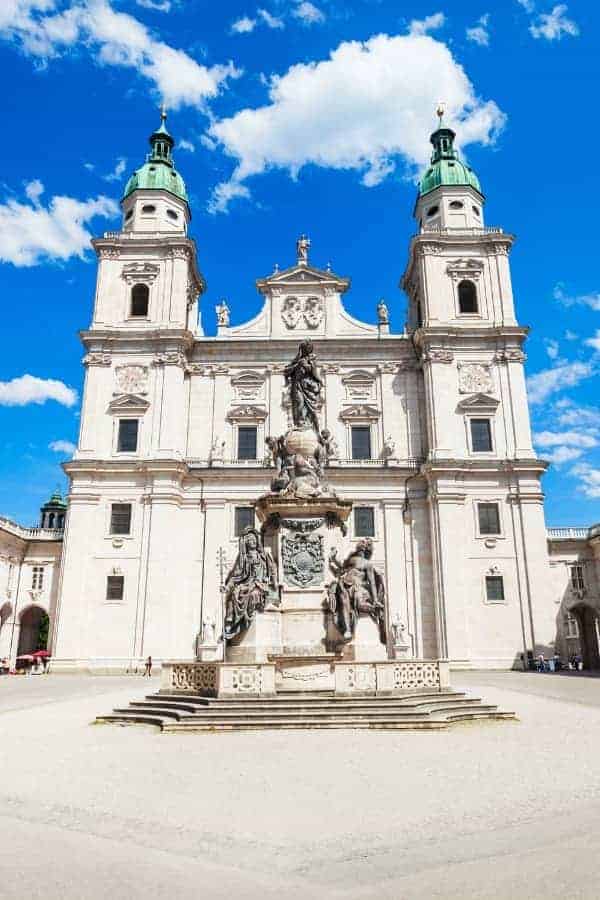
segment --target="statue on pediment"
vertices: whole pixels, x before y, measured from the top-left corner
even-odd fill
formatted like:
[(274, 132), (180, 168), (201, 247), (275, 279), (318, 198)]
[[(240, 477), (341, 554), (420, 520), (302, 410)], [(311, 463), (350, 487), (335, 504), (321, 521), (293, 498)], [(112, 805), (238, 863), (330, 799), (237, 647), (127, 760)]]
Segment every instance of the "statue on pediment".
[(268, 604), (279, 605), (276, 569), (272, 555), (263, 545), (261, 534), (255, 529), (250, 527), (245, 529), (239, 540), (238, 556), (225, 582), (225, 610), (224, 637), (225, 641), (232, 640), (248, 629), (257, 612), (262, 612)]
[(215, 309), (217, 316), (217, 323), (218, 327), (229, 327), (230, 323), (230, 309), (225, 299), (223, 299), (220, 304), (215, 305)]
[(388, 307), (384, 299), (381, 299), (377, 305), (377, 309), (378, 325), (389, 325), (389, 312)]
[(296, 243), (297, 259), (298, 265), (308, 265), (308, 253), (311, 243), (306, 235), (301, 235)]

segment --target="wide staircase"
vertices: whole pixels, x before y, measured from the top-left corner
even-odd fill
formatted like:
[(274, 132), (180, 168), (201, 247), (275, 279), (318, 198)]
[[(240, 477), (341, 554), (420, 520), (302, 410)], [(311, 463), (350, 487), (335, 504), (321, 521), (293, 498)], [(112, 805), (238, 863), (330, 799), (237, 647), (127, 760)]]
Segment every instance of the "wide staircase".
[(444, 729), (453, 724), (478, 720), (515, 719), (515, 713), (501, 711), (494, 705), (484, 704), (480, 698), (468, 696), (464, 693), (450, 690), (404, 694), (400, 697), (339, 697), (332, 692), (282, 693), (267, 698), (213, 699), (191, 694), (154, 693), (125, 707), (114, 709), (111, 714), (98, 716), (95, 722), (125, 725), (153, 725), (165, 732), (192, 733), (201, 732), (276, 729), (372, 729), (390, 730), (413, 729)]

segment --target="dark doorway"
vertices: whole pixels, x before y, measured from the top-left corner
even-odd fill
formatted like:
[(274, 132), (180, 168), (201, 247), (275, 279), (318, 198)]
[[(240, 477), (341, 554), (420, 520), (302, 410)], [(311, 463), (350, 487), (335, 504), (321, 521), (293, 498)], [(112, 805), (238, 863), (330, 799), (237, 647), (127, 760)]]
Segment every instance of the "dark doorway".
[(598, 615), (597, 610), (586, 604), (581, 604), (571, 609), (572, 614), (576, 616), (579, 628), (581, 648), (584, 669), (600, 669), (600, 656), (599, 637), (600, 633)]
[[(20, 631), (17, 656), (34, 653), (37, 649), (46, 649), (45, 645), (47, 641), (48, 629), (48, 617), (45, 611), (39, 607), (35, 606), (30, 606), (21, 614), (20, 621)], [(44, 646), (39, 646), (42, 642)]]

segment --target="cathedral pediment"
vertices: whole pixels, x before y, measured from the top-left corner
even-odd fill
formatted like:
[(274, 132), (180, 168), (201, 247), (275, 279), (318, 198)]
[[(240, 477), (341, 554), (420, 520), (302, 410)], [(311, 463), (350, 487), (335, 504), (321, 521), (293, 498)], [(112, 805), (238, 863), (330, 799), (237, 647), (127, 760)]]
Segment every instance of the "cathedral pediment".
[(145, 398), (135, 394), (123, 394), (118, 396), (109, 404), (108, 411), (112, 414), (142, 414), (148, 409), (150, 404)]
[(495, 412), (499, 404), (498, 400), (488, 394), (481, 393), (477, 393), (466, 398), (458, 404), (457, 409), (461, 411), (478, 412), (476, 411), (487, 412)]
[(350, 286), (350, 280), (336, 275), (330, 270), (323, 270), (307, 265), (296, 265), (282, 271), (277, 271), (266, 278), (256, 280), (257, 287), (262, 293), (277, 287), (286, 288), (291, 286), (308, 288), (317, 286), (330, 287), (341, 293), (345, 292)]

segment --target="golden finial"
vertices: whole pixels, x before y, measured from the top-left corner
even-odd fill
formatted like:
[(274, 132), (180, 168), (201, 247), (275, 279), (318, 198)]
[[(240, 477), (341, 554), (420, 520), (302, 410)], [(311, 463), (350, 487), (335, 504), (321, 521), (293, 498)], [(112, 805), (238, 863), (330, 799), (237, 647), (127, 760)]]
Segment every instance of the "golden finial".
[(161, 121), (164, 123), (167, 117), (167, 110), (164, 101), (161, 105), (160, 109)]
[(439, 101), (437, 106), (436, 113), (438, 117), (439, 121), (439, 126), (441, 129), (443, 122), (443, 118), (445, 110), (445, 106), (443, 102)]

